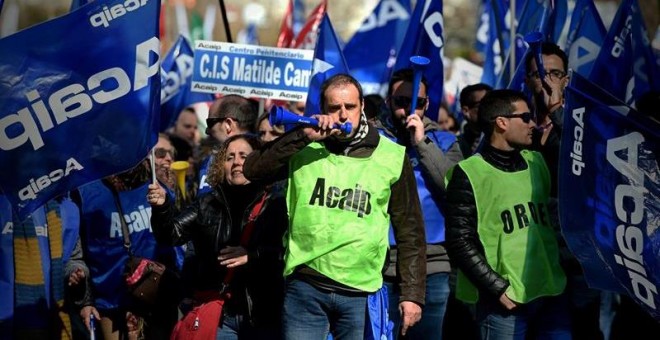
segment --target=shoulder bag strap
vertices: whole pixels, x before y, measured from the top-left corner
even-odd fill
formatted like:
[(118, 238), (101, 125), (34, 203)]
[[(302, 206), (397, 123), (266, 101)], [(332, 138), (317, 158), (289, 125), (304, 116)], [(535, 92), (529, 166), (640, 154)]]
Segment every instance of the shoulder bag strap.
[[(262, 196), (260, 200), (255, 204), (249, 216), (246, 224), (241, 235), (240, 244), (242, 246), (246, 246), (250, 238), (255, 226), (255, 222), (261, 211), (268, 195), (266, 191)], [(235, 268), (230, 268), (227, 273), (223, 282), (223, 287), (221, 293), (225, 293), (233, 277), (235, 272)]]
[(113, 195), (113, 199), (119, 214), (119, 218), (122, 230), (122, 235), (123, 237), (124, 247), (131, 258), (133, 255), (131, 248), (131, 243), (129, 234), (129, 230), (125, 220), (123, 211), (119, 197), (117, 191), (113, 188), (109, 188)]

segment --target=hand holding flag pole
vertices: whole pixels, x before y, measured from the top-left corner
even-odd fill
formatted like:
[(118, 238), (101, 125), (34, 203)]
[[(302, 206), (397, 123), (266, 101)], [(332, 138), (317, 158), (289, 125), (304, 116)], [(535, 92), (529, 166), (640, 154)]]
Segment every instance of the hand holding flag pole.
[(530, 52), (533, 53), (534, 59), (536, 63), (539, 77), (543, 83), (545, 76), (545, 70), (543, 64), (542, 53), (541, 44), (542, 46), (543, 34), (538, 31), (534, 31), (525, 35), (524, 38), (525, 42), (529, 45)]
[(158, 183), (156, 174), (155, 163), (155, 147), (151, 149), (149, 156), (149, 158), (151, 170), (152, 183), (155, 184), (157, 184)]
[(419, 90), (419, 87), (425, 67), (430, 63), (429, 59), (425, 57), (416, 55), (409, 58), (412, 64), (413, 72), (412, 97), (410, 113), (411, 115), (414, 114), (417, 103), (417, 94)]
[(95, 317), (93, 313), (91, 313), (89, 322), (90, 326), (89, 331), (90, 329), (90, 340), (96, 340), (95, 333), (96, 326)]

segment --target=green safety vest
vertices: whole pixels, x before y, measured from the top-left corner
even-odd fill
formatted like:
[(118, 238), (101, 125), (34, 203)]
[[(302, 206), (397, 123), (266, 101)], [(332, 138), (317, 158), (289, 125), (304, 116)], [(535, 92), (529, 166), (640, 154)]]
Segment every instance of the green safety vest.
[[(550, 177), (549, 172), (541, 153), (524, 150), (521, 153), (528, 165), (528, 169), (515, 172), (506, 172), (498, 169), (489, 164), (478, 154), (458, 163), (469, 179), (473, 190), (478, 216), (478, 235), (483, 246), (488, 265), (511, 284), (506, 291), (507, 297), (518, 303), (526, 303), (538, 297), (560, 295), (566, 286), (566, 277), (559, 263), (557, 236), (552, 228), (548, 210), (548, 201), (550, 186)], [(460, 270), (457, 280), (457, 298), (472, 303), (478, 301), (478, 291)]]
[(388, 245), (388, 230), (390, 223), (388, 208), (392, 185), (399, 179), (403, 165), (405, 149), (381, 136), (378, 145), (370, 157), (356, 158), (329, 153), (320, 143), (312, 143), (291, 158), (289, 164), (289, 181), (287, 193), (290, 226), (286, 237), (285, 276), (291, 274), (297, 266), (304, 264), (337, 282), (353, 288), (372, 293), (382, 287), (382, 271)]

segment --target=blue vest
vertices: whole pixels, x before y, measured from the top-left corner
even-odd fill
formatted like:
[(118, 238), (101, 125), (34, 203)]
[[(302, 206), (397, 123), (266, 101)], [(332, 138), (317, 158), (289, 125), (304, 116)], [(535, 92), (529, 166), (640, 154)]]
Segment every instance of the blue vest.
[[(117, 208), (111, 190), (100, 181), (96, 181), (79, 188), (82, 203), (81, 230), (81, 239), (92, 279), (96, 307), (102, 309), (110, 309), (119, 307), (127, 296), (123, 275), (128, 256), (127, 252), (123, 245), (122, 229)], [(118, 192), (119, 199), (130, 234), (131, 248), (135, 256), (156, 259), (157, 249), (150, 225), (151, 208), (146, 198), (148, 183), (132, 191)]]
[[(413, 148), (407, 146), (406, 151), (411, 162), (416, 180), (418, 193), (425, 225), (426, 239), (426, 244), (436, 244), (445, 241), (445, 224), (444, 215), (440, 208), (442, 203), (439, 197), (434, 197), (428, 189), (427, 180), (423, 174), (417, 151)], [(432, 140), (445, 154), (456, 141), (455, 135), (442, 131), (435, 130), (426, 132), (426, 136)], [(396, 244), (392, 227), (390, 228), (389, 235), (390, 246)], [(385, 136), (398, 143), (398, 140), (379, 129), (380, 133)]]

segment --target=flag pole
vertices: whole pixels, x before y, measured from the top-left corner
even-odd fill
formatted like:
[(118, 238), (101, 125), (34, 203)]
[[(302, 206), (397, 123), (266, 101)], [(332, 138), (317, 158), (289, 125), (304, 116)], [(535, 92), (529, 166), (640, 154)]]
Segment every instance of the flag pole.
[(515, 25), (516, 21), (516, 0), (510, 0), (510, 59), (509, 63), (510, 69), (509, 67), (510, 72), (509, 73), (510, 77), (509, 82), (513, 80), (515, 74), (516, 60), (515, 52), (516, 50), (516, 29)]
[[(495, 18), (494, 23), (496, 27), (488, 29), (495, 29), (498, 42), (500, 49), (500, 56), (502, 64), (502, 73), (504, 69), (504, 64), (506, 60), (506, 52), (504, 46), (504, 41), (502, 35), (504, 27), (500, 27), (500, 21), (497, 19), (502, 15), (498, 6), (499, 1), (495, 0), (491, 0), (491, 7)], [(511, 36), (509, 41), (513, 41), (513, 36)], [(486, 48), (493, 48), (490, 46)]]
[(219, 0), (224, 26), (225, 29), (227, 42), (232, 43), (232, 38), (230, 30), (229, 22), (228, 21), (226, 8), (224, 2), (224, 0)]

